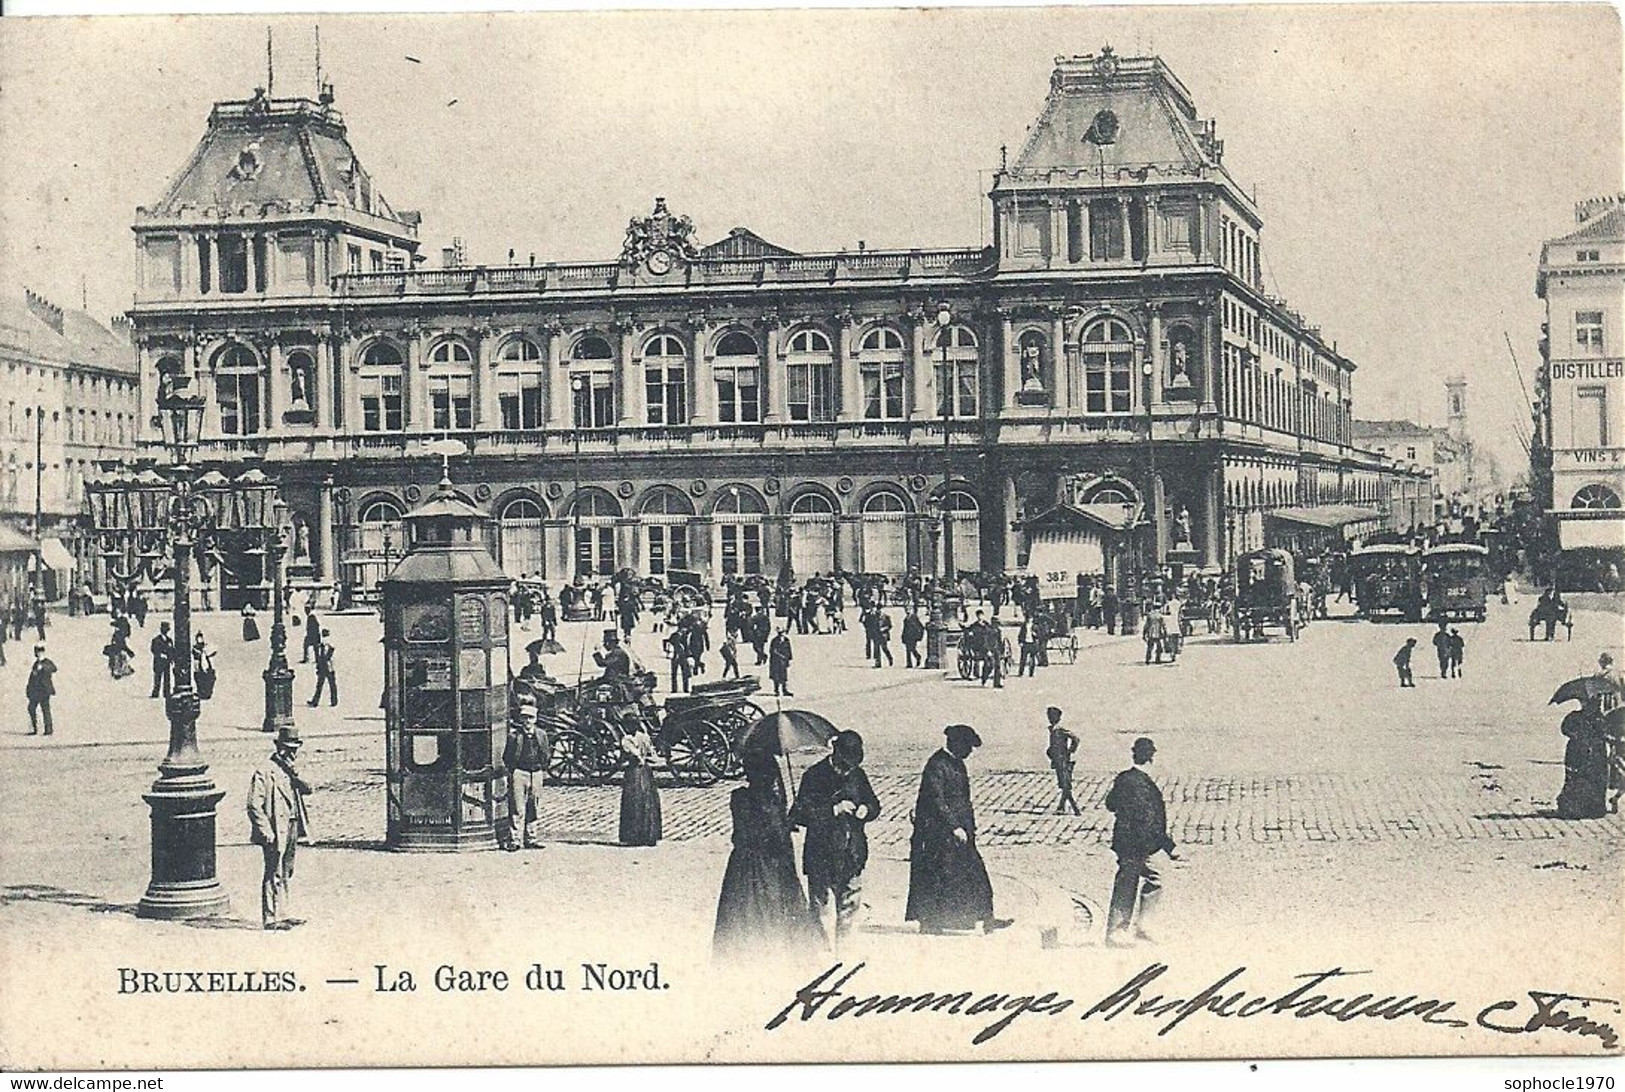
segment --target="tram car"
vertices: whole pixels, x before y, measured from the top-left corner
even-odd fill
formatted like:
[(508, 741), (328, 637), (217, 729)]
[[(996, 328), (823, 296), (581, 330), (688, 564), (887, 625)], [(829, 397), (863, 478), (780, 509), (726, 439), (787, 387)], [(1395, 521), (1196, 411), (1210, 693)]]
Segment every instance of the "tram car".
[(1435, 621), (1467, 620), (1481, 622), (1486, 618), (1487, 586), (1491, 578), (1489, 568), (1489, 550), (1481, 545), (1469, 543), (1451, 543), (1434, 546), (1422, 554), (1423, 580), (1429, 619)]
[(1367, 546), (1352, 553), (1349, 560), (1359, 615), (1368, 619), (1384, 617), (1401, 618), (1409, 623), (1422, 620), (1424, 605), (1421, 588), (1421, 559), (1417, 551), (1404, 544), (1379, 544)]

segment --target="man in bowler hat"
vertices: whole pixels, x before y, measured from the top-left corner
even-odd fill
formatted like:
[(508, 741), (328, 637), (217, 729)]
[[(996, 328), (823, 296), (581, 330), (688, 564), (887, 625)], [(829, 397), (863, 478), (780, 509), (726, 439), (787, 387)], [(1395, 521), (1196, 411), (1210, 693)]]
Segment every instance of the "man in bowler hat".
[[(1170, 859), (1177, 859), (1174, 843), (1167, 833), (1165, 804), (1161, 791), (1146, 771), (1157, 751), (1152, 740), (1141, 736), (1132, 743), (1133, 767), (1118, 774), (1104, 802), (1116, 817), (1111, 846), (1119, 861), (1107, 920), (1106, 945), (1127, 948), (1136, 940), (1155, 941), (1145, 927), (1154, 915), (1163, 887), (1160, 871), (1150, 860), (1157, 852), (1166, 852)], [(1134, 928), (1133, 940), (1127, 936), (1131, 924)]]
[(247, 808), (252, 841), (261, 846), (264, 858), (264, 872), (262, 880), (262, 921), (265, 929), (285, 929), (301, 923), (288, 916), (288, 886), (292, 876), (297, 843), (308, 838), (308, 818), (305, 799), (311, 792), (311, 786), (295, 768), (301, 740), (294, 726), (285, 726), (278, 731), (273, 755), (252, 775), (247, 799)]
[(837, 943), (851, 932), (860, 906), (862, 874), (867, 862), (868, 848), (865, 825), (880, 816), (881, 806), (862, 767), (864, 748), (860, 733), (846, 729), (834, 737), (831, 755), (810, 767), (803, 776), (789, 818), (792, 828), (805, 828), (803, 863), (811, 911), (822, 928), (825, 908), (833, 894), (835, 905), (835, 938)]

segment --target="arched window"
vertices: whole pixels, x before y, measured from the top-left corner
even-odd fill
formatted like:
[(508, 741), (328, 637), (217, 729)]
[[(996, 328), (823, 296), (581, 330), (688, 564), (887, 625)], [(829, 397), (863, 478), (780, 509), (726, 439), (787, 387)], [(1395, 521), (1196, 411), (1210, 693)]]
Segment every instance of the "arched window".
[(981, 567), (980, 548), (980, 515), (979, 504), (975, 497), (961, 490), (955, 490), (948, 493), (949, 523), (953, 538), (954, 556), (954, 565), (957, 570), (979, 571)]
[(403, 362), (400, 352), (393, 344), (377, 341), (364, 351), (357, 377), (362, 417), (361, 428), (367, 432), (398, 432), (404, 429), (402, 386)]
[(431, 415), (431, 427), (437, 430), (467, 429), (472, 427), (472, 355), (468, 346), (460, 341), (448, 340), (440, 343), (431, 352), (427, 386)]
[(647, 403), (647, 420), (650, 425), (681, 425), (687, 423), (686, 373), (687, 363), (682, 344), (677, 338), (668, 334), (658, 334), (649, 340), (644, 347), (644, 363)]
[(685, 570), (689, 568), (689, 524), (694, 515), (693, 506), (683, 494), (672, 488), (660, 488), (645, 498), (639, 509), (640, 522), (643, 526), (646, 551), (646, 572), (652, 575), (664, 575), (674, 569)]
[(1086, 413), (1098, 414), (1131, 412), (1134, 345), (1132, 336), (1126, 324), (1119, 320), (1107, 318), (1092, 323), (1084, 332), (1081, 349)]
[(870, 331), (862, 340), (859, 351), (859, 371), (864, 397), (863, 415), (866, 420), (902, 420), (904, 415), (904, 349), (902, 337), (891, 328), (881, 327)]
[(790, 504), (791, 566), (796, 575), (810, 575), (832, 571), (836, 568), (835, 553), (836, 510), (830, 499), (822, 492), (808, 491), (794, 498)]
[(718, 421), (724, 423), (753, 423), (761, 420), (760, 367), (759, 350), (755, 339), (738, 331), (725, 334), (717, 344), (713, 373), (716, 385)]
[(906, 527), (907, 506), (901, 497), (890, 491), (880, 491), (872, 494), (863, 502), (860, 519), (862, 531), (862, 568), (867, 573), (895, 574), (905, 572), (907, 565)]
[(978, 411), (979, 370), (977, 341), (971, 329), (961, 325), (954, 325), (938, 333), (936, 341), (936, 373), (939, 418), (974, 417)]
[(1582, 488), (1574, 495), (1570, 507), (1576, 509), (1621, 509), (1621, 499), (1618, 493), (1605, 485), (1591, 484)]
[(755, 491), (731, 484), (720, 492), (713, 514), (717, 533), (721, 570), (724, 575), (760, 575), (762, 560), (762, 520), (766, 513), (765, 503)]
[(570, 377), (574, 426), (580, 428), (607, 428), (615, 425), (613, 351), (607, 339), (597, 335), (586, 335), (576, 345), (571, 356)]
[(393, 565), (404, 556), (406, 545), (401, 507), (391, 499), (379, 498), (365, 504), (360, 510), (356, 530), (357, 554), (354, 558), (353, 575), (357, 585), (364, 588), (374, 587)]
[(215, 389), (221, 432), (226, 435), (237, 436), (254, 435), (261, 431), (261, 376), (258, 358), (245, 346), (233, 344), (225, 347), (215, 357)]
[(544, 545), (544, 530), (545, 510), (538, 501), (530, 497), (520, 496), (509, 500), (501, 509), (498, 520), (498, 550), (501, 564), (507, 575), (518, 578), (526, 574), (539, 578), (546, 576), (546, 555)]
[(544, 423), (544, 368), (541, 351), (535, 343), (524, 337), (513, 337), (499, 349), (496, 377), (497, 400), (503, 429), (539, 429)]
[(796, 331), (789, 339), (785, 358), (787, 409), (791, 421), (834, 421), (836, 411), (835, 394), (835, 363), (829, 338), (816, 328)]
[(303, 349), (294, 349), (287, 354), (286, 366), (289, 400), (288, 411), (296, 413), (311, 413), (316, 405), (316, 363), (311, 353)]

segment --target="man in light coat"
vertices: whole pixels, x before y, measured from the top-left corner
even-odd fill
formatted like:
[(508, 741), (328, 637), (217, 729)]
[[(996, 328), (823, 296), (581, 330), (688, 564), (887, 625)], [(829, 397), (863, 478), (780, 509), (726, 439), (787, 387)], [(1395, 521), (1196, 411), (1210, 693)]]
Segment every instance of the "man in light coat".
[(287, 726), (279, 730), (273, 755), (252, 774), (247, 800), (247, 810), (251, 828), (251, 840), (262, 847), (264, 862), (262, 885), (262, 921), (265, 929), (287, 929), (301, 922), (288, 916), (288, 884), (292, 878), (296, 848), (300, 838), (308, 839), (308, 817), (304, 798), (311, 793), (311, 786), (296, 770), (295, 765), (301, 741), (295, 727)]

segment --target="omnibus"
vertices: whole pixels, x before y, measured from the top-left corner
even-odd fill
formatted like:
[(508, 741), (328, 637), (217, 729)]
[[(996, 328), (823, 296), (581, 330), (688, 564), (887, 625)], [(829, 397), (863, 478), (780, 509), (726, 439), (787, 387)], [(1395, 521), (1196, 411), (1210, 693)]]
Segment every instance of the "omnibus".
[(1423, 597), (1421, 587), (1421, 558), (1416, 550), (1404, 544), (1378, 544), (1356, 550), (1349, 556), (1358, 611), (1362, 617), (1396, 616), (1410, 622), (1420, 621), (1423, 614)]
[(1431, 621), (1463, 620), (1484, 621), (1486, 614), (1487, 584), (1492, 579), (1489, 569), (1489, 550), (1485, 546), (1468, 543), (1451, 543), (1434, 546), (1422, 554), (1424, 593)]

